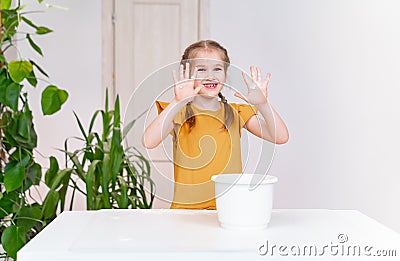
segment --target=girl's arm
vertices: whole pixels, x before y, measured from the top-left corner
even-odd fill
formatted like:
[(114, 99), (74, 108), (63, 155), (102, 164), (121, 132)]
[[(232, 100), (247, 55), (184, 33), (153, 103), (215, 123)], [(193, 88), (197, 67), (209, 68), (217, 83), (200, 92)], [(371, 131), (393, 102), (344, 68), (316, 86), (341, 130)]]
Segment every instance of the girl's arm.
[(268, 94), (267, 89), (270, 77), (270, 73), (267, 73), (265, 81), (261, 81), (261, 72), (259, 68), (251, 66), (250, 71), (252, 82), (249, 82), (244, 72), (242, 74), (248, 90), (248, 94), (246, 95), (235, 92), (235, 96), (240, 98), (251, 104), (255, 105), (263, 117), (263, 120), (254, 115), (247, 121), (245, 126), (248, 131), (261, 138), (277, 144), (282, 144), (287, 142), (289, 137), (288, 130), (284, 122), (280, 116), (268, 102)]
[(180, 112), (180, 111), (185, 105), (185, 103), (177, 101), (174, 99), (154, 120), (146, 129), (143, 135), (142, 139), (142, 143), (147, 149), (151, 149), (156, 147), (166, 138), (169, 133), (173, 130), (174, 126), (173, 120), (176, 114)]
[(279, 144), (283, 144), (287, 142), (289, 138), (288, 130), (283, 120), (268, 101), (264, 104), (259, 104), (255, 106), (260, 112), (264, 119), (260, 119), (254, 114), (246, 123), (245, 128), (252, 133), (257, 136), (273, 143)]
[(176, 114), (180, 112), (187, 102), (193, 100), (194, 96), (198, 94), (202, 86), (194, 88), (194, 83), (195, 75), (189, 77), (190, 68), (189, 67), (189, 63), (186, 63), (185, 70), (182, 64), (180, 68), (179, 78), (174, 71), (173, 73), (174, 81), (174, 88), (175, 98), (154, 120), (146, 129), (142, 137), (142, 142), (143, 146), (149, 149), (157, 147), (172, 130), (174, 128), (174, 124), (173, 120)]

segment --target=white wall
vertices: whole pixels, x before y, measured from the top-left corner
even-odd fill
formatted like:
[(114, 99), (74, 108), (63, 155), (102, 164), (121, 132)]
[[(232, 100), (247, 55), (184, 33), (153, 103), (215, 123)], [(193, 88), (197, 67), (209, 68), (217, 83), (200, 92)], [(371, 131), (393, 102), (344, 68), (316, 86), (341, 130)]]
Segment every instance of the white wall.
[[(398, 156), (400, 125), (398, 118), (400, 111), (400, 104), (395, 102), (400, 95), (400, 50), (400, 18), (397, 14), (400, 5), (397, 1), (313, 0), (247, 1), (211, 0), (211, 37), (219, 41), (228, 48), (233, 63), (243, 68), (255, 63), (272, 74), (269, 94), (271, 103), (285, 119), (290, 132), (290, 142), (278, 147), (270, 172), (279, 177), (275, 198), (275, 208), (309, 208), (356, 209), (400, 232), (400, 207), (395, 202), (400, 198)], [(54, 149), (63, 147), (64, 138), (79, 134), (72, 112), (76, 111), (87, 125), (91, 113), (102, 106), (101, 65), (101, 0), (57, 0), (50, 3), (69, 7), (69, 11), (48, 9), (45, 14), (32, 15), (32, 20), (54, 29), (55, 33), (34, 39), (42, 46), (45, 58), (35, 58), (51, 76), (51, 82), (69, 91), (69, 100), (60, 112), (52, 116), (43, 117), (37, 105), (40, 101), (39, 92), (33, 91), (30, 96), (39, 138), (39, 151), (45, 155), (62, 155)], [(28, 48), (21, 46), (21, 51), (25, 57), (37, 56)], [(44, 167), (48, 161), (37, 155)]]
[(269, 89), (270, 102), (287, 123), (291, 138), (287, 144), (278, 146), (270, 173), (280, 178), (275, 193), (275, 208), (306, 208), (355, 209), (400, 232), (400, 205), (396, 203), (400, 197), (399, 153), (400, 143), (400, 104), (398, 100), (400, 96), (400, 17), (398, 13), (400, 2), (393, 0), (378, 1), (336, 0), (282, 0), (278, 1), (251, 0), (245, 1), (211, 0), (210, 33), (212, 38), (222, 43), (230, 53), (232, 63), (246, 69), (251, 64), (260, 65), (264, 72), (268, 71), (272, 73)]

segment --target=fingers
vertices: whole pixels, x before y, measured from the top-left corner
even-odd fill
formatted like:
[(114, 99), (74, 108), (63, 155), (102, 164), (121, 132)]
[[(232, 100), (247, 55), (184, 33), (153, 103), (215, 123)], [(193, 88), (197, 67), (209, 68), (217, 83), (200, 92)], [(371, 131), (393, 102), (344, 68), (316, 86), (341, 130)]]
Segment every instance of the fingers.
[(185, 71), (185, 79), (189, 79), (190, 77), (190, 66), (189, 62), (186, 62)]
[(268, 83), (270, 79), (271, 75), (271, 73), (267, 73), (265, 81)]
[(182, 81), (184, 78), (184, 68), (183, 64), (180, 64), (180, 70), (179, 77), (179, 81)]
[(177, 71), (173, 70), (173, 79), (175, 84), (178, 82), (176, 72)]
[[(199, 86), (194, 89), (194, 93), (197, 94), (201, 91), (200, 90), (204, 87), (201, 83)], [(194, 80), (197, 78), (197, 71), (194, 71), (191, 79)]]
[(237, 92), (236, 93), (235, 91), (234, 96), (239, 98), (247, 102), (248, 102), (248, 101), (247, 97)]
[[(250, 74), (253, 81), (257, 82), (261, 82), (262, 80), (262, 76), (260, 68), (258, 66), (254, 67), (255, 66), (250, 66)], [(266, 75), (265, 82), (264, 84), (268, 85), (269, 79), (270, 81), (271, 73), (267, 73)]]
[(259, 81), (260, 83), (261, 79), (261, 71), (259, 67), (256, 67), (256, 70), (257, 74), (256, 72), (257, 81)]
[(253, 80), (254, 81), (261, 81), (261, 71), (259, 67), (257, 66), (250, 66), (250, 73), (251, 77)]
[(251, 84), (247, 78), (246, 74), (244, 73), (246, 72), (242, 72), (242, 75), (246, 85), (249, 91), (251, 88)]
[(202, 85), (199, 86), (194, 89), (194, 94), (198, 94), (200, 91), (204, 86)]
[(264, 89), (267, 89), (268, 88), (269, 80), (270, 82), (271, 73), (267, 73), (265, 80), (262, 85), (263, 90)]

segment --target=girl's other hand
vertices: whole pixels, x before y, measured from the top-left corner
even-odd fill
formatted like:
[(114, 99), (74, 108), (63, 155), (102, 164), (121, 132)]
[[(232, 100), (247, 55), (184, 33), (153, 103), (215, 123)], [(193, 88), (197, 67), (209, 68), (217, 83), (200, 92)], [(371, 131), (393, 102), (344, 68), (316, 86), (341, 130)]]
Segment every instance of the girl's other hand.
[(194, 83), (196, 75), (195, 71), (191, 77), (189, 77), (190, 73), (190, 64), (186, 62), (186, 69), (184, 69), (184, 67), (181, 63), (180, 67), (179, 78), (176, 74), (176, 70), (173, 71), (174, 85), (175, 100), (178, 101), (187, 100), (188, 102), (193, 100), (194, 96), (197, 95), (203, 86), (201, 85), (195, 88)]
[(234, 95), (253, 105), (264, 104), (267, 102), (268, 95), (268, 91), (267, 89), (271, 74), (267, 73), (265, 80), (266, 81), (262, 81), (261, 75), (261, 71), (259, 67), (250, 66), (250, 74), (252, 81), (248, 80), (245, 72), (242, 72), (242, 75), (248, 90), (247, 96), (243, 94), (236, 92)]

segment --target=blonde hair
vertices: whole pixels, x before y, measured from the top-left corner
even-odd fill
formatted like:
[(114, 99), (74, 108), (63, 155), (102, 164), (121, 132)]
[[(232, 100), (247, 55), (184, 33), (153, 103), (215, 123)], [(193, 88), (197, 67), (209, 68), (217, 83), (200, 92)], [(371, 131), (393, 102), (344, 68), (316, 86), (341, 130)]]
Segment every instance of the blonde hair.
[[(230, 63), (230, 60), (226, 49), (217, 42), (212, 40), (202, 40), (192, 44), (186, 48), (182, 56), (180, 64), (186, 67), (186, 62), (194, 58), (199, 51), (208, 50), (214, 50), (218, 52), (221, 56), (223, 63), (224, 61), (225, 74)], [(223, 129), (228, 129), (232, 123), (234, 116), (233, 109), (228, 103), (225, 97), (224, 97), (220, 91), (218, 95), (219, 96), (224, 106), (224, 124)], [(186, 104), (185, 118), (190, 130), (194, 127), (196, 122), (193, 110), (190, 105), (191, 101)]]

